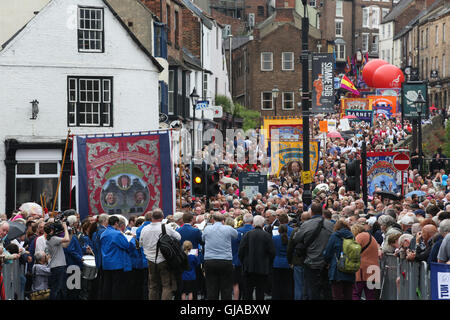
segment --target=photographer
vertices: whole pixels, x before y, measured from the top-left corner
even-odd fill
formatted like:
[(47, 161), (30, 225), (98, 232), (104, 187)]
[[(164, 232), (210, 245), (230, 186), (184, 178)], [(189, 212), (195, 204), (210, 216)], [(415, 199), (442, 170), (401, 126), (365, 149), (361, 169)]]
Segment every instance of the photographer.
[(64, 230), (64, 236), (63, 238), (56, 236), (58, 227), (57, 223), (49, 222), (44, 225), (44, 235), (46, 242), (48, 252), (51, 257), (49, 265), (51, 273), (49, 286), (51, 291), (50, 296), (50, 300), (59, 300), (64, 299), (66, 271), (66, 262), (63, 245), (69, 243), (70, 241), (68, 230), (67, 226), (65, 222), (61, 223)]

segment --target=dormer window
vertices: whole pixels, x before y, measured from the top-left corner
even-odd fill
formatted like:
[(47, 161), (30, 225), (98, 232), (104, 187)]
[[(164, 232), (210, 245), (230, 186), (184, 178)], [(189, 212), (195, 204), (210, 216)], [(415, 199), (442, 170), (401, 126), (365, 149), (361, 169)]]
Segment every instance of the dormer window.
[(78, 46), (79, 52), (104, 52), (104, 21), (103, 8), (79, 7), (78, 12)]

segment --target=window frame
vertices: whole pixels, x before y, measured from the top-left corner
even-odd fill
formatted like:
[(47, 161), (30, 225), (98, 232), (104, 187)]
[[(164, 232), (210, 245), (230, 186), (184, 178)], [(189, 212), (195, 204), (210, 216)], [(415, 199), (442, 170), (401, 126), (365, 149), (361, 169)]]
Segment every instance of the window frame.
[[(343, 17), (343, 11), (344, 11), (343, 7), (344, 1), (342, 0), (336, 0), (336, 11), (335, 13), (336, 17)], [(338, 2), (340, 5), (340, 14), (338, 14)]]
[[(370, 34), (368, 33), (362, 33), (361, 36), (361, 50), (363, 53), (368, 52), (369, 48), (369, 38)], [(364, 49), (364, 43), (365, 45), (364, 38), (366, 35), (367, 37), (367, 46), (365, 51)]]
[[(174, 115), (175, 113), (175, 70), (169, 70), (168, 81), (168, 101), (167, 99), (168, 107), (168, 115)], [(172, 73), (172, 91), (170, 86), (171, 82), (171, 78), (170, 74)], [(171, 110), (171, 106), (170, 99), (172, 93), (172, 112)]]
[[(335, 36), (338, 37), (343, 37), (343, 32), (344, 20), (342, 19), (335, 19)], [(337, 27), (338, 22), (341, 26), (340, 27), (340, 31), (341, 31), (339, 35), (337, 32), (338, 28)]]
[[(67, 78), (67, 127), (113, 127), (114, 91), (114, 78), (110, 76), (73, 76), (69, 75)], [(81, 101), (80, 86), (80, 80), (97, 80), (99, 83), (99, 102), (91, 101)], [(81, 124), (80, 121), (80, 104), (90, 104), (99, 104), (98, 116), (99, 114), (98, 124), (96, 123), (87, 124), (85, 118), (85, 123)], [(72, 90), (71, 85), (71, 80), (76, 80), (76, 86), (75, 91), (76, 95), (75, 99), (72, 99), (70, 94)], [(108, 121), (103, 121), (103, 116), (107, 111), (109, 114)], [(105, 90), (105, 81), (109, 81), (109, 90)], [(72, 113), (74, 116), (74, 121), (69, 120)], [(105, 95), (108, 91), (108, 99), (106, 102)], [(73, 111), (71, 111), (72, 105), (73, 107)]]
[[(273, 52), (261, 52), (260, 57), (261, 60), (260, 71), (273, 71)], [(269, 69), (265, 69), (263, 68), (264, 64), (264, 62), (268, 62), (263, 59), (264, 54), (270, 54), (270, 58), (271, 68)]]
[[(261, 110), (274, 110), (274, 99), (272, 91), (261, 91)], [(271, 101), (271, 108), (264, 108), (264, 102), (267, 101)], [(271, 95), (271, 100), (264, 100), (264, 94), (267, 93)]]
[[(295, 93), (291, 91), (287, 92), (282, 92), (282, 110), (290, 111), (295, 110)], [(288, 101), (292, 101), (292, 108), (285, 108), (285, 102)], [(285, 94), (292, 94), (292, 100), (286, 100), (285, 98)]]
[[(77, 9), (77, 44), (78, 52), (81, 53), (104, 53), (105, 51), (105, 22), (104, 9), (103, 7), (85, 6), (78, 6)], [(89, 29), (82, 29), (80, 28), (81, 16), (81, 10), (96, 10), (101, 12), (101, 30)], [(100, 32), (101, 36), (101, 49), (82, 49), (80, 46), (80, 31), (99, 32)]]
[[(294, 63), (295, 61), (294, 52), (282, 52), (282, 71), (294, 71), (295, 69)], [(292, 68), (288, 69), (285, 68), (285, 63), (287, 60), (285, 58), (285, 54), (290, 54), (291, 58), (290, 60)]]

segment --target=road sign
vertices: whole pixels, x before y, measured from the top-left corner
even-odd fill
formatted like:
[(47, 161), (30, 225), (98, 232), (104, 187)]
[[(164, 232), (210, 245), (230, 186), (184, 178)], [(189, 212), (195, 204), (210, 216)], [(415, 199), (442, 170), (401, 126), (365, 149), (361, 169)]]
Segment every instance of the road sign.
[(208, 108), (209, 106), (209, 101), (205, 100), (207, 101), (198, 101), (196, 105), (196, 110), (203, 110)]
[(400, 153), (393, 157), (393, 163), (395, 168), (400, 171), (404, 171), (408, 169), (410, 165), (410, 159), (408, 155), (404, 153)]

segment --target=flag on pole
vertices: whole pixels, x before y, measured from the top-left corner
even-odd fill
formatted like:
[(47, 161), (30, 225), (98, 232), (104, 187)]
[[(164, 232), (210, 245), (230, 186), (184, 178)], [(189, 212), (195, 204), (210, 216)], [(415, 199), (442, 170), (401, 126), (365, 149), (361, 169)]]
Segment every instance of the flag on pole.
[(341, 88), (345, 89), (357, 95), (360, 95), (359, 91), (357, 90), (355, 86), (350, 80), (347, 76), (344, 75), (342, 78), (341, 83)]

